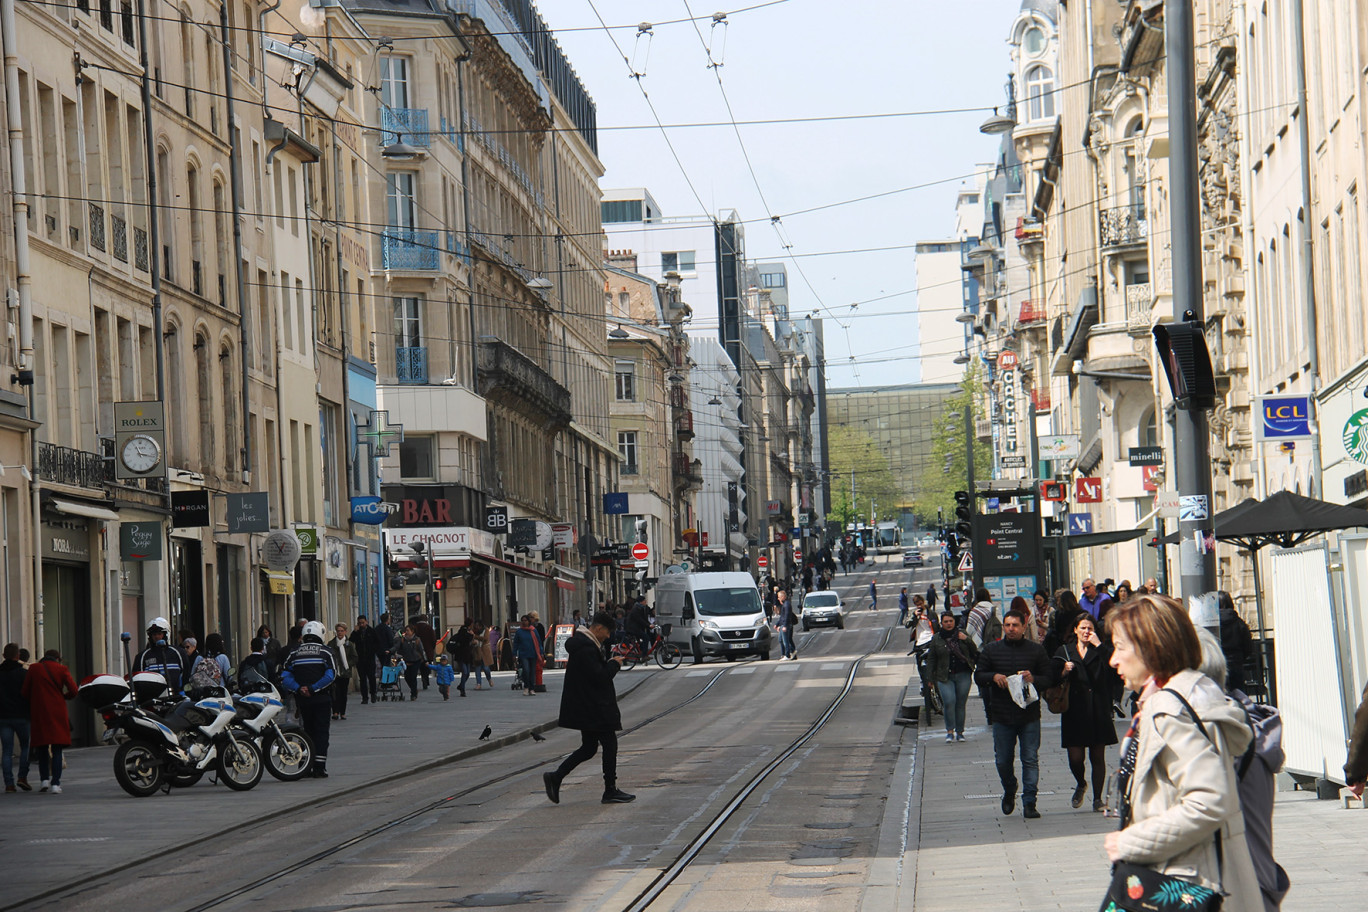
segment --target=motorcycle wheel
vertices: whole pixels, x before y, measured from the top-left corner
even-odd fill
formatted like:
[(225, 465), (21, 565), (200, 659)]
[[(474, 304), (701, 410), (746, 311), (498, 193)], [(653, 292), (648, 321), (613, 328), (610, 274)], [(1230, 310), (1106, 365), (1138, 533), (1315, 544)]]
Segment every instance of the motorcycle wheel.
[(682, 661), (682, 652), (676, 644), (663, 644), (656, 652), (655, 657), (655, 661), (661, 668), (668, 669), (673, 669), (679, 666)]
[(266, 769), (272, 776), (281, 781), (296, 781), (306, 776), (312, 768), (313, 756), (313, 743), (306, 733), (294, 731), (284, 731), (279, 738), (273, 736), (263, 739), (261, 753)]
[(120, 745), (114, 756), (114, 772), (116, 780), (127, 793), (135, 797), (148, 797), (156, 793), (163, 785), (165, 759), (161, 751), (143, 741), (131, 740)]
[(264, 769), (260, 753), (252, 741), (232, 734), (221, 746), (217, 759), (218, 779), (231, 790), (246, 791), (256, 786), (262, 777)]
[(168, 783), (175, 788), (185, 788), (192, 787), (200, 781), (204, 774), (204, 770), (197, 770), (181, 773), (168, 773), (166, 777)]

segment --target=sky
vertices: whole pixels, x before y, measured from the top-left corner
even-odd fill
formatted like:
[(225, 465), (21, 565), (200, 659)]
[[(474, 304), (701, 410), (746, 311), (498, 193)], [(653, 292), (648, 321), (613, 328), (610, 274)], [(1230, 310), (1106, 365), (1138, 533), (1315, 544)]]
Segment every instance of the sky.
[[(847, 0), (838, 4), (816, 0), (730, 0), (724, 25), (711, 21), (718, 8), (693, 0), (539, 0), (538, 7), (597, 105), (603, 189), (646, 186), (667, 216), (695, 216), (734, 208), (745, 221), (748, 259), (775, 259), (789, 253), (790, 312), (824, 317), (828, 386), (870, 386), (918, 382), (913, 243), (952, 234), (955, 194), (977, 163), (994, 159), (997, 141), (977, 131), (993, 106), (1003, 104), (1010, 63), (1006, 37), (1021, 0)], [(956, 110), (962, 113), (745, 125), (744, 121)], [(804, 214), (800, 210), (876, 195), (890, 195)], [(687, 128), (670, 125), (705, 122), (722, 125)], [(640, 23), (652, 23), (650, 34), (639, 34)]]

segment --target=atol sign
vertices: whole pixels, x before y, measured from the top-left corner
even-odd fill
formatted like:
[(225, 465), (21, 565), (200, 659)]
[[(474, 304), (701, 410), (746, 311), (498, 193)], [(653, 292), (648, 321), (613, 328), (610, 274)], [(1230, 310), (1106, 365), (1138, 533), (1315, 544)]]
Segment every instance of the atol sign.
[(1258, 399), (1260, 419), (1258, 427), (1258, 440), (1271, 440), (1308, 439), (1312, 437), (1310, 424), (1308, 396), (1278, 396)]
[(352, 522), (361, 524), (376, 525), (383, 524), (388, 517), (399, 510), (399, 505), (382, 501), (380, 497), (371, 495), (351, 497), (351, 512)]

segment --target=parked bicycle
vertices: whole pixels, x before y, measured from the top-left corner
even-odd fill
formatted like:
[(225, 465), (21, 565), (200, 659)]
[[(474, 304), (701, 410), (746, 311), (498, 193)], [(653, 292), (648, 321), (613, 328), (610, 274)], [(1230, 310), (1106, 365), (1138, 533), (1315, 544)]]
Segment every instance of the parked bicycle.
[(611, 656), (622, 656), (624, 668), (630, 668), (637, 664), (644, 664), (653, 659), (660, 668), (671, 669), (678, 667), (682, 660), (682, 650), (676, 645), (667, 641), (672, 626), (668, 624), (662, 626), (652, 626), (650, 633), (650, 645), (646, 647), (638, 640), (634, 638), (614, 644), (611, 649)]

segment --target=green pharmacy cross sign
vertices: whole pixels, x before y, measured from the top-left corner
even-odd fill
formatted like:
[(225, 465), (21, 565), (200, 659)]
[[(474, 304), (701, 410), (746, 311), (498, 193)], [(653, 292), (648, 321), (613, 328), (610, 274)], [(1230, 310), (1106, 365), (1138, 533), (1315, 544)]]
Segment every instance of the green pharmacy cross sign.
[(404, 437), (403, 425), (389, 423), (388, 410), (372, 410), (369, 414), (369, 423), (358, 425), (358, 439), (368, 444), (371, 448), (373, 457), (389, 457), (391, 443), (403, 443)]

